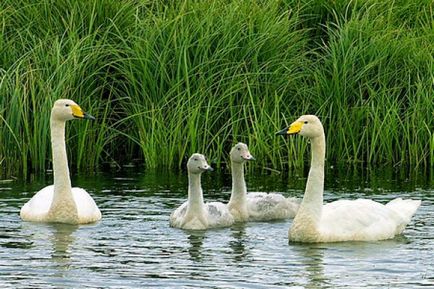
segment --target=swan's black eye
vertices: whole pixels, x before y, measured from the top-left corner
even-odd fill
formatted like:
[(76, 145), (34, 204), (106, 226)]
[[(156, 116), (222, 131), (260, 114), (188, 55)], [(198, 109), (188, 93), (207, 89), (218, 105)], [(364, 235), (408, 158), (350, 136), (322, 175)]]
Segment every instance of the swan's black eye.
[(69, 107), (69, 104), (65, 104), (65, 107)]
[(198, 161), (198, 159), (196, 158), (192, 159), (195, 161)]
[(239, 147), (236, 149), (239, 151), (242, 149)]
[(304, 124), (308, 124), (308, 121), (304, 121)]

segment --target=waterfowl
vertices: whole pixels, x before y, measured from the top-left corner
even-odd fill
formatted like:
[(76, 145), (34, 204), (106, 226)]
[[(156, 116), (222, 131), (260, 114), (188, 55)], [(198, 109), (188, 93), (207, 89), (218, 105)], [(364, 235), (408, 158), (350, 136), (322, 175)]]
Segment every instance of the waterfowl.
[(65, 142), (65, 125), (66, 121), (74, 119), (94, 119), (94, 117), (84, 112), (74, 101), (66, 99), (58, 99), (54, 104), (51, 113), (50, 123), (53, 165), (54, 184), (46, 187), (38, 192), (21, 208), (20, 215), (23, 221), (42, 222), (49, 222), (73, 224), (82, 224), (95, 222), (101, 219), (101, 212), (90, 195), (83, 188), (72, 188), (71, 186)]
[(323, 205), (325, 142), (325, 136), (322, 124), (318, 117), (313, 115), (303, 115), (288, 127), (278, 132), (279, 135), (290, 135), (297, 134), (307, 137), (311, 144), (311, 164), (305, 191), (303, 199), (288, 234), (289, 240), (296, 242), (328, 242), (351, 241), (372, 241), (388, 239), (402, 233), (421, 203), (420, 200), (403, 199), (397, 198), (384, 205), (369, 199), (345, 200), (339, 200)]
[(189, 182), (188, 187), (188, 199), (170, 215), (170, 225), (177, 228), (193, 230), (202, 230), (210, 228), (225, 227), (231, 226), (235, 221), (224, 203), (216, 202), (204, 203), (203, 192), (201, 186), (201, 174), (206, 171), (210, 171), (214, 170), (208, 165), (204, 155), (196, 153), (190, 157), (187, 163), (188, 177)]
[(232, 180), (232, 191), (228, 207), (236, 222), (255, 221), (265, 221), (290, 218), (294, 217), (300, 203), (294, 198), (285, 198), (282, 194), (273, 193), (255, 192), (247, 193), (246, 185), (244, 177), (244, 165), (246, 162), (254, 160), (254, 157), (251, 155), (247, 145), (243, 143), (238, 143), (231, 149), (230, 153)]

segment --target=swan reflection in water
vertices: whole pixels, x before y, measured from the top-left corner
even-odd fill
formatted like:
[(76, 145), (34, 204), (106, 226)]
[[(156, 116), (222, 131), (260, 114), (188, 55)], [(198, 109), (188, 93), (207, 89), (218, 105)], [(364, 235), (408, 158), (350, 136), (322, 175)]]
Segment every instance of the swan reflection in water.
[(185, 233), (188, 234), (188, 240), (190, 244), (190, 247), (188, 248), (188, 252), (192, 261), (201, 261), (203, 258), (203, 244), (206, 232), (205, 230), (190, 230)]
[[(299, 271), (306, 277), (307, 284), (302, 284), (306, 288), (333, 288), (337, 286), (333, 281), (348, 279), (346, 284), (352, 284), (352, 288), (357, 288), (361, 279), (366, 274), (374, 274), (379, 273), (378, 278), (381, 278), (381, 272), (389, 270), (388, 266), (380, 265), (383, 262), (376, 262), (376, 260), (381, 260), (386, 256), (392, 255), (396, 248), (409, 243), (409, 239), (403, 235), (399, 235), (393, 239), (373, 242), (364, 242), (360, 241), (350, 242), (322, 243), (305, 244), (297, 243), (291, 243), (292, 251), (296, 253), (300, 263), (304, 266), (304, 270)], [(328, 268), (328, 275), (324, 271), (324, 267)], [(402, 269), (406, 271), (405, 265)], [(376, 270), (372, 271), (373, 267)]]
[[(246, 233), (246, 223), (238, 223), (230, 228), (230, 233), (231, 237), (228, 243), (228, 246), (231, 250), (230, 254), (235, 262), (241, 262), (245, 260), (249, 255), (249, 251), (246, 245), (247, 238)], [(205, 230), (188, 230), (184, 232), (187, 236), (190, 245), (188, 249), (188, 252), (191, 260), (196, 261), (203, 261), (204, 257), (204, 242), (208, 234), (212, 235), (217, 232), (208, 232)], [(208, 236), (211, 238), (213, 236)]]
[(300, 259), (300, 263), (304, 265), (303, 275), (307, 278), (307, 284), (304, 284), (305, 288), (329, 288), (331, 285), (330, 280), (325, 276), (324, 271), (324, 252), (326, 248), (320, 244), (292, 244), (295, 252), (299, 254)]
[(34, 260), (38, 260), (38, 267), (42, 267), (46, 268), (48, 263), (53, 269), (53, 277), (65, 278), (69, 274), (71, 265), (74, 262), (71, 259), (72, 245), (75, 241), (74, 233), (79, 227), (78, 225), (74, 225), (55, 223), (38, 223), (22, 222), (22, 230), (25, 235), (27, 240), (32, 243), (32, 250), (28, 252), (32, 255), (26, 257)]
[(73, 234), (80, 227), (76, 225), (62, 224), (56, 224), (47, 224), (48, 229), (52, 232), (49, 238), (52, 244), (52, 251), (51, 256), (53, 260), (59, 265), (59, 268), (67, 268), (70, 264), (71, 252), (70, 245), (74, 242), (75, 238)]
[(247, 239), (246, 234), (246, 223), (237, 223), (232, 227), (231, 228), (231, 235), (232, 239), (229, 243), (229, 247), (232, 249), (232, 253), (234, 261), (239, 262), (240, 262), (246, 259), (249, 255), (248, 247), (247, 249), (246, 247), (246, 243)]

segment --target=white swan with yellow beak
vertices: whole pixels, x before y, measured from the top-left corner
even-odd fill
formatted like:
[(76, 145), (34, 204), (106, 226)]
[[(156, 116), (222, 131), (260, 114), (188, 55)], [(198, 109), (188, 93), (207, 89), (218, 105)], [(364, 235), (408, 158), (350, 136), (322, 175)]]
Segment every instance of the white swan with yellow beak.
[(23, 221), (42, 222), (49, 222), (75, 224), (82, 224), (95, 222), (101, 219), (101, 213), (93, 199), (84, 189), (78, 188), (72, 188), (71, 186), (65, 142), (65, 125), (66, 121), (74, 119), (95, 119), (90, 115), (85, 113), (74, 101), (66, 99), (60, 99), (55, 102), (51, 112), (51, 117), (50, 122), (53, 164), (54, 184), (46, 187), (38, 192), (21, 208), (20, 215)]
[(397, 198), (384, 205), (369, 199), (345, 200), (340, 200), (329, 203), (323, 204), (324, 171), (325, 151), (325, 137), (322, 124), (318, 117), (311, 115), (303, 115), (288, 127), (282, 130), (276, 134), (285, 135), (299, 134), (308, 138), (311, 144), (311, 165), (303, 199), (289, 231), (289, 240), (296, 242), (328, 242), (351, 241), (372, 241), (388, 239), (402, 233), (421, 203), (420, 200), (403, 199)]

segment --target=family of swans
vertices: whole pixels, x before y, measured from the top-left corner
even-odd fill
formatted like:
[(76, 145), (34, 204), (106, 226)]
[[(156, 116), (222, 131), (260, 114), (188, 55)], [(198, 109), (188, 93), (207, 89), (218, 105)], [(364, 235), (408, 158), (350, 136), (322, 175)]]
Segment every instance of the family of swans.
[[(286, 128), (276, 134), (281, 135), (290, 135), (299, 134), (309, 139), (311, 146), (311, 164), (304, 196), (301, 201), (274, 193), (247, 193), (244, 177), (244, 164), (254, 159), (246, 144), (239, 143), (234, 146), (230, 153), (232, 180), (232, 191), (229, 203), (213, 202), (205, 203), (201, 186), (201, 173), (212, 170), (203, 154), (194, 153), (187, 162), (189, 183), (188, 184), (188, 199), (170, 215), (170, 223), (171, 227), (194, 230), (231, 226), (234, 222), (263, 221), (294, 218), (288, 236), (290, 241), (303, 242), (371, 241), (389, 239), (402, 233), (420, 205), (422, 201), (397, 198), (384, 205), (369, 199), (341, 200), (323, 204), (325, 145), (325, 135), (321, 121), (315, 115), (303, 115)], [(53, 160), (54, 185), (48, 186), (36, 193), (21, 209), (20, 216), (25, 221), (82, 224), (95, 222), (101, 219), (101, 212), (92, 198), (86, 191), (80, 188), (72, 188), (69, 173), (65, 143), (65, 124), (67, 120), (78, 119), (94, 119), (91, 115), (87, 114), (72, 100), (58, 99), (52, 109), (50, 123)]]

